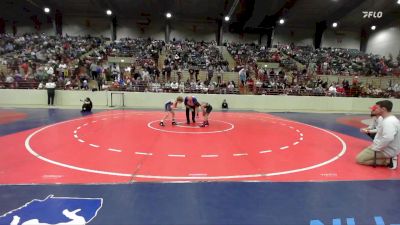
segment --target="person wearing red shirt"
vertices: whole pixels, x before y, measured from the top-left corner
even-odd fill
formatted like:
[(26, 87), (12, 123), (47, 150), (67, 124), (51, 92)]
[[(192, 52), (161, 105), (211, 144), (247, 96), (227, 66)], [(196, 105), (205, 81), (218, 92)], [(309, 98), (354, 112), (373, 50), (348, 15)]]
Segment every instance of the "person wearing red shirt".
[(340, 85), (337, 85), (336, 87), (336, 91), (339, 96), (345, 96), (345, 92), (344, 88)]
[(22, 69), (24, 73), (25, 79), (27, 78), (29, 70), (29, 64), (26, 62), (24, 62), (21, 66)]

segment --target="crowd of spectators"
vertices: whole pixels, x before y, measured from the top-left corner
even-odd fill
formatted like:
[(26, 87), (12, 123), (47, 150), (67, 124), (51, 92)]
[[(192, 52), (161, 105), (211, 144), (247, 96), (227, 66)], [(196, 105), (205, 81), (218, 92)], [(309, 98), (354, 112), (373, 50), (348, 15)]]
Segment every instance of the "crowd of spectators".
[(165, 45), (164, 41), (140, 38), (133, 39), (129, 38), (124, 38), (117, 41), (112, 42), (107, 45), (105, 49), (107, 56), (116, 57), (132, 57), (136, 59), (136, 65), (144, 66), (146, 64), (150, 64), (157, 65), (158, 63), (159, 56), (162, 50)]
[[(239, 85), (247, 89), (246, 93), (263, 94), (308, 95), (336, 96), (379, 97), (393, 97), (397, 96), (398, 84), (396, 87), (392, 86), (384, 90), (373, 86), (372, 84), (363, 84), (356, 82), (330, 83), (320, 82), (317, 75), (351, 75), (357, 79), (358, 76), (371, 75), (379, 76), (390, 75), (398, 75), (399, 67), (398, 63), (394, 61), (392, 56), (388, 61), (385, 57), (369, 54), (365, 54), (357, 50), (350, 49), (330, 48), (315, 49), (305, 46), (283, 45), (275, 46), (269, 49), (264, 46), (255, 44), (248, 44), (226, 43), (227, 49), (234, 58), (236, 62), (235, 72), (238, 71)], [(258, 62), (273, 62), (281, 64), (279, 69), (273, 69), (259, 66)], [(301, 65), (305, 65), (300, 67), (296, 64), (296, 60)]]
[(262, 45), (258, 45), (253, 43), (249, 44), (231, 43), (224, 43), (228, 51), (232, 56), (235, 60), (237, 65), (242, 65), (259, 62), (271, 62), (280, 63), (282, 58), (280, 52), (275, 49), (271, 48), (267, 48), (266, 46)]
[(312, 96), (350, 97), (361, 97), (384, 98), (396, 98), (400, 97), (400, 84), (396, 83), (390, 83), (386, 89), (379, 88), (371, 84), (368, 84), (358, 81), (357, 76), (350, 81), (345, 79), (335, 82), (331, 82), (327, 80), (323, 80), (318, 76), (305, 80), (299, 80), (294, 76), (284, 76), (277, 79), (268, 79), (263, 81), (259, 79), (254, 81), (251, 77), (245, 85), (250, 92), (261, 95), (289, 95)]
[(202, 41), (200, 42), (185, 40), (174, 40), (166, 45), (166, 51), (170, 65), (175, 69), (181, 68), (182, 69), (188, 69), (192, 68), (194, 69), (205, 70), (211, 67), (215, 70), (221, 69), (225, 71), (229, 71), (229, 66), (227, 61), (223, 59), (222, 53), (217, 46), (215, 41), (210, 42), (206, 42)]
[[(221, 52), (214, 42), (174, 41), (170, 43), (149, 39), (131, 39), (127, 38), (106, 44), (104, 39), (85, 37), (53, 37), (44, 35), (28, 34), (22, 36), (14, 37), (10, 35), (2, 35), (0, 42), (1, 63), (0, 88), (45, 88), (44, 84), (49, 80), (55, 81), (57, 88), (71, 90), (81, 89), (88, 90), (115, 90), (161, 92), (230, 93), (235, 94), (242, 93), (265, 94), (344, 96), (396, 97), (400, 90), (400, 84), (391, 84), (384, 90), (371, 85), (352, 81), (329, 83), (318, 78), (318, 74), (347, 74), (354, 75), (354, 71), (358, 71), (356, 64), (362, 69), (368, 68), (374, 75), (381, 76), (390, 74), (399, 67), (392, 57), (388, 58), (364, 54), (354, 50), (326, 48), (317, 50), (307, 47), (297, 47), (289, 45), (282, 45), (272, 49), (254, 44), (246, 44), (226, 43), (226, 47), (236, 61), (237, 80), (224, 81), (223, 73), (229, 70), (229, 66), (222, 56)], [(108, 57), (132, 57), (136, 59), (133, 63), (108, 63)], [(279, 63), (280, 67), (276, 69), (258, 66), (257, 62), (272, 62)], [(198, 78), (200, 70), (206, 71), (207, 76), (203, 81)], [(298, 69), (294, 60), (307, 66), (303, 69)], [(166, 55), (165, 61), (158, 62), (161, 53)], [(183, 77), (183, 70), (189, 71), (189, 77)], [(362, 76), (359, 72), (355, 74)]]
[(306, 66), (310, 73), (330, 75), (334, 74), (345, 75), (372, 76), (400, 75), (400, 66), (399, 68), (400, 52), (396, 61), (391, 54), (388, 58), (372, 54), (367, 54), (355, 49), (331, 48), (314, 49), (308, 46), (281, 45), (277, 48), (287, 55), (296, 60), (300, 63)]
[(358, 76), (354, 76), (352, 80), (341, 79), (335, 82), (329, 81), (325, 76), (325, 80), (323, 81), (321, 76), (308, 76), (306, 70), (299, 71), (295, 70), (283, 69), (275, 71), (274, 69), (268, 70), (263, 69), (257, 73), (250, 67), (244, 67), (238, 72), (240, 82), (239, 87), (242, 87), (245, 91), (243, 93), (261, 95), (289, 95), (312, 96), (352, 97), (370, 97), (383, 98), (400, 97), (400, 84), (390, 81), (386, 88), (381, 88), (370, 83), (364, 83), (359, 80)]
[(46, 82), (51, 79), (60, 83), (66, 83), (79, 69), (79, 58), (93, 49), (97, 48), (103, 43), (103, 39), (88, 37), (71, 37), (69, 36), (61, 37), (33, 34), (26, 34), (24, 35), (15, 37), (8, 35), (2, 35), (0, 41), (0, 52), (4, 53), (0, 55), (1, 65), (1, 80), (9, 87), (20, 87), (31, 88), (38, 82)]

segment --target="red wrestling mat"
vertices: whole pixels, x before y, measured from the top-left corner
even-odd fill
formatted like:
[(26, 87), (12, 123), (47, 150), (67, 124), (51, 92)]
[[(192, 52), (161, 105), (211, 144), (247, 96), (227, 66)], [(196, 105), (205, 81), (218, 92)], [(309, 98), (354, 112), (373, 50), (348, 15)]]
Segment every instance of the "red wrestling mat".
[(382, 168), (371, 168), (355, 164), (355, 155), (370, 143), (369, 142), (297, 122), (261, 113), (232, 113), (212, 112), (210, 119), (210, 126), (205, 128), (185, 124), (184, 112), (177, 112), (179, 125), (174, 127), (168, 120), (166, 128), (158, 125), (159, 120), (165, 113), (157, 111), (108, 111), (16, 134), (0, 137), (0, 182), (4, 184), (17, 183), (97, 183), (147, 181), (198, 181), (221, 180), (302, 181), (400, 179), (400, 172)]
[(18, 112), (6, 111), (0, 111), (0, 125), (16, 122), (16, 121), (24, 119), (27, 117), (27, 114)]
[(345, 116), (337, 119), (337, 122), (342, 124), (347, 125), (352, 127), (361, 128), (362, 128), (369, 126), (361, 122), (364, 120), (371, 119), (371, 117), (365, 116)]

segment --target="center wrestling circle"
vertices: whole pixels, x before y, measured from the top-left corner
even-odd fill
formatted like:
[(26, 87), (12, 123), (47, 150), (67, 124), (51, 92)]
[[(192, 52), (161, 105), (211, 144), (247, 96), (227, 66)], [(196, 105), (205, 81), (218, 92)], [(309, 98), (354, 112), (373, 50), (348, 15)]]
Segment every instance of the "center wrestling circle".
[[(136, 112), (124, 111), (120, 113), (115, 112), (91, 116), (50, 125), (37, 130), (28, 136), (25, 141), (25, 147), (32, 154), (42, 160), (52, 164), (76, 170), (100, 174), (151, 179), (184, 179), (188, 180), (205, 179), (226, 179), (249, 178), (281, 175), (309, 170), (326, 165), (340, 158), (346, 151), (346, 145), (342, 139), (331, 132), (305, 124), (274, 117), (258, 114), (250, 116), (242, 113), (215, 113), (210, 121), (210, 127), (195, 129), (180, 125), (163, 127), (158, 126), (159, 120), (151, 120), (155, 113), (140, 111), (140, 115)], [(278, 163), (293, 154), (307, 154), (307, 151), (315, 151), (319, 147), (308, 133), (312, 131), (319, 133), (319, 137), (332, 143), (332, 149), (320, 159), (308, 162), (299, 162), (297, 167), (284, 165), (278, 170), (272, 170), (267, 164)], [(59, 145), (65, 144), (68, 148), (61, 148), (50, 153), (51, 149), (39, 141), (49, 132), (68, 133), (53, 142)], [(130, 141), (128, 134), (122, 133), (120, 139), (111, 139), (97, 138), (92, 135), (95, 131), (97, 137), (107, 136), (104, 133), (113, 133), (118, 130), (120, 126), (124, 126), (128, 130), (137, 130), (135, 141)], [(170, 140), (169, 147), (165, 149), (165, 143), (147, 144), (156, 138)], [(77, 153), (82, 157), (91, 157), (91, 163), (82, 163), (83, 159), (72, 159)], [(191, 146), (184, 143), (185, 138), (193, 138), (197, 143)], [(129, 168), (141, 164), (141, 169), (136, 173), (132, 173)], [(285, 133), (286, 138), (279, 140), (273, 132)], [(252, 141), (251, 144), (239, 142), (243, 136)], [(218, 143), (222, 137), (235, 144)], [(272, 139), (263, 141), (264, 133)], [(256, 166), (248, 165), (248, 160), (253, 160)], [(107, 167), (105, 163), (118, 165), (118, 167)], [(165, 165), (162, 170), (157, 167), (161, 164)], [(146, 144), (149, 149), (143, 149)], [(143, 130), (145, 126), (150, 129)], [(191, 134), (204, 134), (199, 136)], [(205, 146), (200, 146), (203, 141)], [(177, 167), (177, 162), (182, 167)], [(254, 130), (258, 132), (248, 132)], [(71, 138), (67, 137), (71, 133)]]

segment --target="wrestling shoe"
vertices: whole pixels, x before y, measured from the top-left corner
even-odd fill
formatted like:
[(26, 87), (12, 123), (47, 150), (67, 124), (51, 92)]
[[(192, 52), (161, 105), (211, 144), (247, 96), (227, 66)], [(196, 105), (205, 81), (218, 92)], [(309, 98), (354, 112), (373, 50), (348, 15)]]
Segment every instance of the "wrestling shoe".
[(209, 124), (205, 122), (204, 122), (199, 126), (201, 127), (205, 127), (209, 126)]
[(164, 122), (161, 121), (159, 124), (161, 126), (165, 126)]

